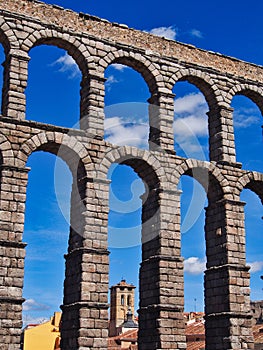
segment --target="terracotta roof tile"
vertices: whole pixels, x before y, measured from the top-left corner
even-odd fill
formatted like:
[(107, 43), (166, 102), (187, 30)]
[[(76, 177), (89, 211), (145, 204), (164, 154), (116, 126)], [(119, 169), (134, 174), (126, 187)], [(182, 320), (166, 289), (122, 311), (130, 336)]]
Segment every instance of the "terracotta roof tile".
[(205, 330), (204, 321), (198, 321), (191, 323), (187, 324), (186, 329), (186, 336), (197, 335), (195, 336), (200, 336), (204, 337), (205, 335)]
[[(186, 327), (187, 350), (200, 350), (205, 349), (205, 328), (203, 320), (193, 322), (189, 322)], [(130, 330), (126, 332), (115, 337), (111, 337), (108, 342), (110, 350), (122, 350), (122, 348), (116, 344), (115, 340), (126, 340), (137, 339), (138, 333), (138, 329)], [(253, 327), (253, 332), (255, 343), (263, 343), (263, 324), (258, 324)], [(132, 350), (136, 350), (138, 349), (137, 345), (131, 345), (129, 349)]]
[(187, 350), (198, 350), (205, 349), (205, 341), (189, 341), (191, 342), (187, 342)]

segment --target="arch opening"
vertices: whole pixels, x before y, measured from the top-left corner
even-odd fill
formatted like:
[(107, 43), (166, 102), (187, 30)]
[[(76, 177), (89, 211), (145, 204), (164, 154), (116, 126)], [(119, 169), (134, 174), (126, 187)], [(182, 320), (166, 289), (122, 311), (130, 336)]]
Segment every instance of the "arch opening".
[(256, 98), (256, 95), (252, 93), (245, 93), (234, 96), (231, 105), (234, 110), (233, 116), (234, 124), (234, 129), (237, 161), (242, 163), (244, 169), (250, 169), (262, 172), (263, 168), (263, 161), (261, 155), (262, 144), (263, 140), (262, 129), (262, 113), (260, 110), (261, 104), (259, 98)]
[(6, 51), (4, 47), (1, 43), (0, 45), (0, 62), (3, 64), (0, 64), (0, 91), (2, 92), (0, 96), (1, 114), (3, 114), (3, 108), (4, 110), (3, 103), (3, 95), (6, 93), (4, 85), (4, 68), (6, 56), (7, 49)]
[[(82, 247), (85, 228), (83, 212), (85, 212), (85, 205), (83, 205), (83, 201), (85, 194), (85, 185), (77, 179), (82, 179), (85, 174), (84, 166), (75, 152), (66, 145), (60, 145), (53, 142), (48, 142), (31, 151), (29, 159), (33, 158), (34, 162), (32, 169), (37, 169), (37, 175), (35, 176), (34, 201), (29, 212), (31, 216), (25, 223), (33, 226), (36, 222), (36, 227), (26, 226), (25, 237), (29, 242), (28, 264), (26, 262), (26, 269), (34, 269), (33, 280), (30, 276), (24, 281), (38, 282), (40, 277), (42, 287), (34, 287), (40, 294), (40, 289), (44, 288), (43, 295), (37, 299), (31, 296), (31, 288), (25, 287), (24, 292), (24, 296), (27, 300), (24, 305), (24, 319), (31, 320), (25, 313), (30, 311), (29, 307), (38, 303), (46, 309), (45, 312), (50, 316), (62, 306), (67, 305), (71, 297), (71, 289), (74, 282), (77, 286), (75, 287), (78, 291), (78, 279), (72, 279), (71, 272), (71, 263), (68, 257), (75, 248)], [(30, 255), (35, 254), (36, 241), (37, 237), (43, 244), (45, 251), (38, 247), (43, 259), (30, 259)], [(67, 341), (65, 332), (62, 320), (62, 325), (57, 327), (58, 335), (63, 343)], [(39, 158), (39, 154), (32, 153), (36, 151), (44, 151), (43, 156), (45, 160), (39, 159), (43, 167), (38, 166)], [(42, 269), (44, 278), (41, 279), (41, 274), (36, 279), (36, 265)], [(39, 182), (49, 180), (49, 182), (40, 187), (43, 193), (38, 194), (39, 186)], [(44, 214), (40, 216), (41, 221), (38, 221), (38, 212), (42, 206)], [(40, 233), (40, 237), (35, 235), (35, 241), (31, 239), (34, 230)], [(62, 307), (63, 313), (60, 313), (60, 318), (66, 317), (67, 310)], [(48, 280), (48, 277), (54, 272), (55, 277)], [(64, 277), (61, 272), (62, 265), (64, 265)], [(45, 297), (46, 303), (39, 302)], [(36, 311), (41, 312), (37, 304)], [(39, 198), (41, 198), (41, 205), (38, 205)], [(57, 312), (53, 315), (57, 320)], [(75, 269), (75, 275), (80, 272)], [(79, 300), (80, 295), (74, 295)], [(56, 292), (57, 298), (52, 296)], [(64, 280), (64, 289), (61, 288)], [(44, 156), (48, 157), (47, 163)], [(48, 297), (51, 301), (48, 305)], [(64, 258), (67, 260), (65, 265)], [(56, 251), (53, 254), (52, 249)], [(49, 160), (53, 158), (53, 162)], [(56, 310), (52, 309), (56, 306)]]
[[(154, 254), (150, 250), (151, 244), (151, 240), (156, 238), (157, 232), (149, 232), (149, 227), (153, 226), (152, 221), (158, 213), (152, 210), (154, 206), (158, 207), (157, 192), (151, 193), (151, 189), (158, 185), (157, 177), (150, 166), (143, 161), (138, 159), (126, 159), (112, 164), (107, 177), (111, 179), (110, 204), (110, 208), (108, 228), (109, 236), (110, 264), (111, 305), (109, 334), (111, 338), (119, 332), (123, 333), (127, 331), (125, 321), (132, 321), (136, 330), (140, 332), (140, 322), (138, 322), (138, 317), (137, 310), (144, 306), (149, 302), (146, 297), (147, 281), (147, 275), (140, 264), (145, 259)], [(120, 305), (118, 308), (118, 295), (114, 294), (119, 292), (124, 297), (119, 300)], [(137, 342), (137, 337), (132, 341)]]
[(208, 336), (213, 324), (207, 316), (214, 313), (221, 305), (220, 299), (221, 297), (220, 292), (214, 290), (212, 286), (216, 283), (217, 277), (213, 270), (222, 264), (219, 256), (227, 262), (227, 255), (222, 250), (222, 243), (225, 239), (225, 233), (222, 229), (225, 218), (224, 204), (222, 206), (223, 192), (219, 181), (216, 177), (210, 170), (200, 167), (189, 167), (181, 176), (179, 186), (184, 191), (181, 195), (181, 254), (184, 258), (184, 306), (186, 326), (186, 338), (187, 346), (191, 346), (191, 342), (195, 340), (191, 336), (191, 328), (194, 324), (199, 328), (201, 336), (202, 347), (210, 346), (211, 340)]
[(56, 125), (69, 128), (79, 128), (79, 124), (80, 112), (79, 108), (80, 102), (80, 90), (81, 74), (78, 66), (73, 58), (63, 49), (56, 47), (42, 44), (31, 49), (30, 54), (28, 84), (26, 91), (27, 106), (26, 111), (27, 119), (39, 122)]
[(132, 61), (121, 59), (108, 66), (105, 72), (106, 81), (105, 84), (105, 121), (104, 125), (105, 133), (105, 140), (113, 144), (135, 146), (144, 149), (148, 149), (149, 127), (149, 114), (148, 110), (149, 106), (148, 102), (150, 89), (146, 81), (143, 76), (143, 72), (142, 68), (135, 65)]
[[(31, 167), (29, 178), (27, 193), (25, 226), (23, 240), (27, 243), (25, 265), (25, 280), (23, 291), (23, 295), (26, 300), (23, 306), (23, 325), (32, 324), (37, 324), (48, 321), (55, 312), (59, 312), (59, 308), (63, 301), (63, 284), (65, 272), (64, 254), (66, 253), (68, 245), (69, 219), (69, 206), (71, 189), (72, 177), (68, 168), (65, 163), (61, 161), (61, 171), (64, 175), (63, 180), (63, 188), (57, 189), (54, 183), (54, 174), (56, 163), (56, 157), (49, 153), (35, 152), (29, 158), (27, 165)], [(56, 200), (59, 195), (64, 204), (63, 213), (61, 210), (61, 201)]]
[[(243, 245), (245, 245), (246, 258), (246, 262), (250, 268), (249, 272), (250, 274), (250, 299), (251, 303), (252, 325), (255, 326), (255, 325), (263, 322), (262, 315), (262, 281), (261, 277), (263, 274), (262, 243), (262, 219), (263, 215), (262, 202), (262, 193), (254, 192), (255, 186), (249, 184), (241, 193), (240, 198), (246, 204), (244, 208), (244, 235), (241, 237)], [(262, 181), (261, 183), (261, 189), (262, 187)]]
[[(204, 221), (205, 223), (205, 212), (204, 207), (207, 206), (207, 197), (203, 186), (196, 180), (188, 175), (181, 176), (181, 184), (180, 189), (182, 190), (181, 201), (181, 224), (182, 246), (182, 255), (184, 258), (184, 272), (185, 290), (184, 294), (185, 298), (185, 312), (191, 313), (199, 313), (200, 319), (202, 319), (201, 315), (204, 311), (204, 288), (203, 284), (205, 265), (206, 265), (205, 242)], [(193, 314), (192, 317), (196, 317)]]
[(178, 155), (188, 158), (195, 158), (201, 160), (209, 160), (208, 122), (207, 112), (210, 111), (203, 91), (206, 91), (198, 79), (187, 77), (186, 78), (182, 79), (176, 83), (173, 89), (173, 93), (175, 94), (174, 107), (175, 116), (173, 128), (174, 130), (175, 150)]
[[(109, 279), (111, 288), (110, 305), (110, 312), (109, 337), (116, 336), (119, 332), (124, 333), (128, 330), (125, 327), (128, 311), (132, 312), (132, 319), (138, 327), (138, 317), (137, 312), (139, 305), (139, 267), (141, 260), (141, 228), (142, 202), (140, 196), (146, 191), (142, 181), (130, 166), (118, 164), (114, 163), (109, 170), (108, 176), (111, 181), (110, 192), (110, 209), (108, 223), (108, 240), (110, 255), (110, 260)], [(129, 287), (133, 291), (128, 291)]]

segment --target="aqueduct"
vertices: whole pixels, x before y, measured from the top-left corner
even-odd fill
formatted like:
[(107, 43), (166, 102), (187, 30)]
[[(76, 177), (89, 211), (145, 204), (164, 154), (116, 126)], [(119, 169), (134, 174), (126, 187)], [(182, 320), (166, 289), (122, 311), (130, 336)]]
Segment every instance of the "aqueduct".
[[(149, 186), (148, 196), (143, 205), (142, 220), (142, 261), (140, 272), (139, 349), (186, 349), (183, 314), (184, 305), (183, 266), (180, 245), (180, 192), (177, 188), (180, 177), (185, 174), (196, 177), (205, 186), (209, 202), (206, 211), (206, 243), (207, 265), (205, 280), (206, 350), (253, 349), (250, 308), (249, 271), (245, 256), (244, 205), (240, 200), (240, 192), (245, 188), (250, 188), (263, 200), (263, 175), (241, 167), (236, 161), (231, 100), (237, 94), (243, 94), (253, 100), (262, 112), (263, 106), (263, 68), (259, 66), (138, 31), (116, 23), (31, 0), (0, 0), (0, 38), (5, 52), (0, 139), (1, 160), (0, 243), (0, 342), (2, 350), (19, 350), (22, 323), (23, 285), (25, 246), (23, 239), (24, 217), (28, 171), (26, 164), (29, 155), (36, 150), (43, 150), (61, 156), (71, 169), (73, 177), (71, 228), (66, 264), (62, 324), (62, 350), (85, 349), (106, 350), (108, 333), (108, 269), (107, 226), (109, 181), (106, 173), (113, 162), (129, 164)], [(75, 59), (82, 73), (80, 131), (26, 120), (25, 115), (25, 91), (28, 75), (29, 49), (42, 44), (53, 45), (64, 49)], [(140, 73), (148, 85), (151, 96), (150, 103), (157, 108), (149, 116), (149, 151), (130, 147), (119, 147), (104, 141), (104, 70), (113, 62), (128, 65)], [(174, 103), (173, 86), (179, 79), (194, 83), (203, 93), (208, 104), (210, 163), (180, 157), (175, 154), (173, 133)], [(97, 268), (91, 273), (88, 266), (91, 261)]]

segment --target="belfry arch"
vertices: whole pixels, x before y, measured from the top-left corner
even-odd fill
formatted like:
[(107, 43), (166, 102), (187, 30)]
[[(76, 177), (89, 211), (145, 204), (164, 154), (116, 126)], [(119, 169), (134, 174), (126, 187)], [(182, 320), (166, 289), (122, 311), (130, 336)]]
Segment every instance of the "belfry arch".
[[(263, 68), (243, 61), (162, 38), (88, 15), (29, 0), (6, 0), (1, 6), (1, 38), (6, 51), (3, 95), (3, 116), (0, 121), (2, 134), (0, 146), (2, 152), (0, 218), (0, 269), (1, 273), (0, 300), (0, 343), (3, 350), (18, 350), (20, 346), (23, 275), (23, 264), (25, 245), (22, 239), (28, 170), (25, 166), (28, 156), (38, 148), (61, 156), (73, 171), (73, 193), (71, 204), (72, 227), (66, 263), (65, 298), (62, 307), (62, 350), (76, 350), (81, 349), (106, 350), (108, 346), (108, 275), (109, 255), (107, 240), (109, 182), (107, 172), (111, 164), (118, 162), (131, 166), (149, 186), (144, 197), (143, 228), (143, 256), (141, 268), (141, 290), (139, 350), (184, 350), (186, 346), (183, 313), (183, 262), (180, 250), (180, 192), (177, 187), (181, 174), (193, 175), (197, 171), (197, 178), (206, 188), (209, 203), (206, 212), (207, 268), (205, 274), (206, 322), (206, 350), (253, 349), (249, 292), (241, 286), (250, 284), (241, 238), (243, 227), (243, 205), (238, 194), (245, 187), (251, 188), (262, 198), (262, 174), (251, 169), (244, 169), (236, 162), (231, 103), (233, 95), (241, 93), (252, 99), (262, 111)], [(27, 85), (29, 49), (43, 43), (62, 47), (75, 59), (83, 75), (81, 86), (80, 131), (25, 120), (25, 89)], [(104, 69), (113, 62), (125, 63), (141, 73), (150, 90), (150, 149), (146, 152), (136, 147), (120, 146), (104, 141)], [(195, 85), (203, 92), (210, 108), (209, 123), (210, 162), (175, 155), (173, 130), (174, 104), (173, 86), (177, 80), (186, 80)], [(13, 263), (5, 266), (6, 260)]]

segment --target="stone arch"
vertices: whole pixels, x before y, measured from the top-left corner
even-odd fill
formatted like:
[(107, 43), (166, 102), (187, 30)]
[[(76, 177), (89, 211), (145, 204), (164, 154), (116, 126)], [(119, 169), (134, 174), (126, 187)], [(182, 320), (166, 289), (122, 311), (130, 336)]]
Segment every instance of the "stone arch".
[[(51, 153), (62, 159), (66, 163), (72, 174), (72, 182), (70, 196), (70, 214), (67, 222), (69, 230), (67, 241), (68, 243), (67, 254), (64, 256), (66, 261), (65, 266), (65, 273), (63, 295), (64, 302), (67, 303), (71, 296), (68, 284), (71, 286), (76, 283), (74, 278), (68, 282), (68, 278), (71, 264), (75, 265), (74, 274), (80, 273), (75, 259), (76, 266), (74, 262), (74, 258), (69, 262), (69, 254), (77, 250), (82, 250), (85, 237), (85, 225), (86, 199), (87, 172), (91, 162), (88, 152), (84, 146), (78, 140), (74, 135), (69, 135), (54, 131), (42, 131), (37, 134), (33, 135), (22, 144), (18, 153), (16, 160), (19, 167), (24, 167), (29, 157), (33, 152), (40, 151)], [(59, 207), (63, 214), (65, 213), (60, 204), (59, 197), (57, 197)], [(62, 329), (61, 336), (62, 341), (66, 338)], [(63, 308), (62, 317), (68, 312)], [(80, 298), (76, 292), (77, 298)], [(58, 194), (55, 190), (56, 196)]]
[[(95, 170), (97, 177), (102, 179), (106, 179), (110, 166), (114, 163), (124, 164), (132, 167), (142, 179), (147, 181), (148, 177), (143, 174), (143, 170), (140, 164), (144, 163), (147, 169), (152, 171), (155, 175), (154, 181), (160, 182), (166, 184), (166, 175), (162, 165), (157, 158), (152, 155), (149, 151), (143, 150), (138, 149), (130, 146), (124, 146), (113, 149), (106, 153), (101, 162), (95, 165)], [(149, 182), (153, 184), (151, 180)], [(151, 176), (151, 174), (148, 175)]]
[(11, 47), (13, 49), (18, 49), (19, 47), (19, 42), (14, 32), (10, 27), (5, 21), (4, 19), (0, 19), (0, 41), (4, 48), (5, 54), (6, 54), (10, 51)]
[(38, 31), (34, 31), (29, 37), (25, 39), (22, 45), (23, 49), (27, 52), (34, 47), (42, 45), (51, 45), (65, 50), (75, 61), (81, 71), (80, 94), (80, 104), (79, 108), (80, 122), (80, 129), (87, 129), (90, 122), (92, 124), (89, 108), (93, 101), (93, 99), (89, 96), (92, 90), (91, 81), (96, 75), (96, 68), (93, 57), (90, 53), (88, 45), (84, 45), (79, 39), (72, 36), (67, 33), (63, 33), (53, 30), (43, 29)]
[(92, 56), (91, 56), (87, 46), (82, 43), (76, 38), (72, 37), (68, 34), (63, 34), (54, 30), (53, 30), (43, 29), (39, 31), (35, 31), (24, 40), (21, 46), (27, 53), (34, 47), (42, 45), (51, 45), (66, 50), (69, 54), (75, 60), (79, 67), (84, 77), (88, 76), (88, 72), (89, 72), (95, 69), (95, 65)]
[(147, 151), (128, 146), (124, 146), (112, 150), (106, 153), (101, 162), (95, 166), (96, 170), (96, 177), (106, 180), (111, 165), (115, 163), (128, 166), (133, 169), (145, 184), (145, 193), (141, 196), (142, 200), (142, 242), (147, 244), (147, 242), (157, 237), (155, 228), (150, 226), (160, 214), (160, 192), (167, 190), (169, 190), (169, 185), (167, 181), (165, 172), (158, 159)]
[(198, 181), (202, 185), (204, 189), (207, 194), (209, 201), (212, 194), (213, 200), (219, 200), (224, 197), (228, 199), (232, 199), (233, 197), (230, 185), (228, 181), (214, 164), (193, 159), (185, 159), (180, 165), (177, 169), (177, 173), (174, 173), (172, 182), (178, 185), (180, 178), (184, 175), (188, 175), (192, 177)]
[(76, 236), (77, 238), (76, 242), (80, 243), (82, 241), (84, 230), (84, 217), (81, 213), (87, 209), (85, 209), (86, 183), (89, 169), (93, 167), (87, 149), (73, 136), (67, 135), (56, 132), (46, 131), (48, 132), (41, 132), (33, 136), (22, 144), (18, 153), (16, 160), (16, 167), (24, 168), (29, 157), (34, 151), (43, 151), (51, 153), (62, 159), (66, 163), (72, 174), (72, 184), (71, 201), (70, 232), (71, 237)]
[(239, 253), (242, 252), (243, 256), (244, 264), (246, 264), (247, 273), (246, 276), (249, 289), (247, 308), (250, 312), (250, 301), (255, 299), (255, 278), (257, 278), (257, 274), (254, 275), (252, 268), (252, 262), (256, 260), (256, 256), (261, 256), (261, 246), (262, 242), (261, 233), (262, 222), (263, 188), (263, 174), (256, 172), (247, 172), (237, 179), (235, 190), (237, 195), (237, 201), (241, 203), (242, 207), (241, 213), (239, 213), (239, 219), (241, 222), (241, 228), (238, 228), (239, 242), (242, 243), (239, 247)]
[(139, 73), (142, 77), (147, 85), (150, 95), (147, 101), (149, 103), (148, 107), (149, 133), (149, 141), (148, 145), (150, 149), (160, 148), (173, 151), (173, 96), (166, 86), (164, 79), (165, 74), (160, 70), (160, 65), (155, 63), (154, 61), (138, 52), (129, 51), (124, 49), (114, 49), (99, 61), (99, 69), (102, 70), (102, 74), (104, 74), (105, 69), (111, 64), (117, 63), (125, 65), (130, 67)]
[(17, 156), (16, 165), (22, 168), (25, 166), (29, 156), (35, 151), (40, 150), (46, 151), (56, 155), (63, 159), (69, 167), (73, 174), (80, 170), (85, 174), (86, 174), (91, 164), (91, 161), (88, 152), (84, 146), (73, 136), (62, 134), (58, 132), (51, 132), (42, 132), (33, 136), (22, 144)]
[(1, 165), (14, 166), (14, 159), (15, 161), (12, 145), (7, 138), (7, 137), (0, 133), (0, 159)]
[[(148, 151), (142, 150), (132, 147), (124, 146), (112, 150), (106, 153), (97, 169), (100, 175), (105, 178), (111, 165), (117, 163), (130, 166), (140, 177), (145, 182), (147, 186), (145, 193), (141, 197), (142, 201), (141, 212), (141, 262), (139, 270), (140, 288), (139, 293), (139, 323), (138, 344), (144, 343), (147, 336), (143, 331), (147, 320), (151, 319), (153, 308), (162, 294), (163, 279), (163, 275), (157, 272), (162, 260), (169, 261), (169, 256), (162, 257), (168, 253), (163, 247), (164, 241), (168, 241), (163, 236), (171, 233), (162, 228), (160, 222), (161, 213), (166, 212), (163, 196), (167, 195), (161, 186), (162, 184), (166, 185), (165, 180), (165, 172), (158, 159)], [(155, 293), (151, 299), (147, 296), (149, 292), (154, 289)], [(174, 252), (175, 248), (171, 248), (174, 242), (172, 238), (168, 249)], [(171, 263), (169, 272), (175, 273), (173, 269), (174, 265)], [(167, 210), (166, 219), (171, 216)], [(177, 307), (175, 312), (178, 312)]]
[(161, 73), (153, 63), (142, 55), (138, 53), (135, 53), (122, 50), (114, 50), (104, 57), (99, 61), (99, 65), (104, 70), (111, 64), (115, 63), (119, 63), (130, 67), (136, 71), (141, 74), (148, 87), (151, 94), (158, 93), (159, 87), (164, 87), (164, 82), (163, 77)]
[(10, 85), (12, 86), (12, 82), (11, 85), (9, 81), (13, 79), (10, 76), (10, 69), (12, 58), (19, 54), (19, 41), (14, 32), (10, 27), (9, 24), (5, 23), (3, 17), (0, 20), (0, 41), (2, 45), (4, 52), (4, 62), (2, 63), (3, 69), (3, 74), (1, 78), (3, 84), (1, 94), (1, 109), (0, 113), (5, 116), (7, 115), (7, 105), (10, 94)]
[(237, 95), (242, 95), (248, 98), (256, 104), (260, 110), (262, 115), (263, 115), (263, 88), (259, 87), (255, 85), (247, 84), (240, 84), (232, 87), (232, 88), (228, 93), (226, 97), (226, 100), (229, 104), (230, 105), (234, 96)]
[(172, 90), (176, 82), (182, 81), (186, 81), (196, 86), (203, 94), (205, 98), (210, 109), (216, 109), (220, 104), (223, 100), (222, 95), (218, 87), (214, 81), (210, 76), (205, 73), (194, 69), (191, 68), (179, 70), (171, 77), (168, 83), (168, 87)]
[(253, 192), (257, 194), (263, 205), (263, 175), (262, 173), (254, 172), (250, 172), (245, 174), (238, 180), (235, 188), (235, 192), (237, 196), (238, 199), (243, 189), (249, 189)]

